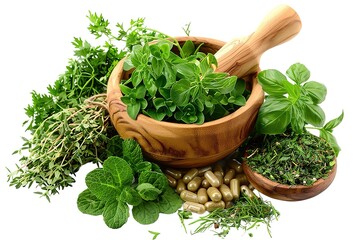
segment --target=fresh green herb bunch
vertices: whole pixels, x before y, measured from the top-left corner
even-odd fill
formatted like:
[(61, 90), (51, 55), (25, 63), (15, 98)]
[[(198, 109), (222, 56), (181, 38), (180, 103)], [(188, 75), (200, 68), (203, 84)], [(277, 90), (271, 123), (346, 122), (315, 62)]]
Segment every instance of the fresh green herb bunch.
[[(30, 134), (29, 138), (23, 138), (24, 142), (22, 147), (14, 153), (21, 155), (15, 171), (9, 171), (8, 180), (16, 188), (28, 186), (35, 184), (42, 190), (37, 192), (49, 199), (50, 195), (56, 194), (59, 190), (71, 185), (75, 180), (73, 176), (81, 166), (89, 162), (102, 163), (106, 158), (106, 154), (102, 154), (113, 132), (107, 114), (103, 94), (106, 90), (107, 79), (118, 61), (131, 51), (133, 46), (158, 37), (158, 33), (144, 27), (144, 19), (131, 20), (129, 28), (124, 28), (123, 24), (117, 24), (117, 33), (113, 34), (108, 23), (102, 16), (89, 12), (88, 17), (90, 21), (89, 30), (96, 38), (104, 38), (101, 44), (94, 46), (80, 38), (74, 38), (73, 44), (74, 48), (74, 57), (70, 59), (65, 71), (53, 84), (48, 86), (48, 93), (43, 94), (32, 91), (32, 103), (27, 106), (25, 111), (29, 119), (23, 123)], [(120, 44), (126, 45), (120, 49)], [(100, 96), (96, 101), (95, 96)]]
[(205, 216), (201, 216), (196, 220), (189, 224), (196, 224), (197, 228), (194, 230), (194, 234), (203, 232), (214, 227), (215, 229), (214, 231), (216, 236), (222, 237), (226, 237), (229, 233), (231, 229), (241, 229), (248, 231), (257, 226), (261, 224), (265, 224), (267, 228), (268, 233), (271, 237), (270, 225), (272, 221), (277, 220), (280, 214), (279, 213), (270, 202), (266, 201), (259, 197), (251, 197), (243, 196), (235, 202), (233, 206), (225, 209), (216, 209)]
[(332, 148), (327, 141), (308, 132), (300, 134), (290, 131), (282, 134), (270, 135), (262, 135), (249, 142), (247, 153), (250, 159), (246, 162), (254, 171), (259, 172), (267, 178), (280, 183), (288, 185), (311, 185), (317, 180), (327, 176), (335, 164), (335, 154)]
[(258, 80), (266, 95), (265, 101), (260, 108), (255, 128), (257, 134), (280, 134), (290, 129), (296, 133), (303, 133), (307, 131), (306, 128), (316, 129), (320, 131), (320, 137), (326, 139), (333, 148), (337, 156), (340, 150), (340, 148), (335, 138), (332, 134), (333, 129), (340, 124), (343, 118), (343, 113), (337, 118), (324, 125), (325, 121), (325, 113), (319, 105), (324, 101), (327, 93), (325, 85), (315, 81), (308, 81), (310, 77), (310, 72), (303, 64), (295, 63), (289, 67), (285, 74), (293, 81), (289, 81), (287, 77), (278, 70), (272, 69), (261, 71), (258, 75)]
[[(104, 162), (102, 168), (95, 169), (87, 174), (85, 181), (88, 188), (79, 194), (77, 203), (80, 211), (86, 214), (95, 215), (102, 215), (106, 225), (111, 228), (120, 228), (126, 223), (129, 217), (129, 205), (132, 205), (132, 215), (135, 220), (142, 224), (150, 224), (155, 222), (158, 218), (160, 213), (170, 214), (176, 212), (182, 205), (182, 201), (179, 196), (169, 185), (166, 177), (158, 166), (143, 159), (142, 152), (140, 147), (135, 140), (129, 139), (123, 141), (116, 135), (117, 146), (122, 146), (122, 148), (117, 150), (117, 156), (110, 156)], [(122, 141), (122, 145), (118, 141)]]
[[(127, 105), (127, 112), (131, 118), (136, 119), (139, 113), (142, 113), (160, 121), (162, 120), (175, 122), (194, 123), (201, 124), (224, 116), (234, 111), (240, 106), (244, 105), (246, 101), (244, 94), (245, 90), (245, 82), (235, 76), (230, 76), (226, 73), (215, 72), (213, 68), (217, 66), (217, 59), (210, 53), (206, 54), (200, 51), (201, 45), (195, 46), (193, 42), (188, 40), (181, 46), (179, 42), (175, 39), (167, 36), (167, 39), (162, 39), (153, 44), (147, 44), (134, 46), (133, 50), (126, 60), (124, 66), (124, 70), (134, 69), (130, 78), (122, 81), (121, 90), (124, 96), (120, 99)], [(174, 49), (180, 53), (174, 54)]]

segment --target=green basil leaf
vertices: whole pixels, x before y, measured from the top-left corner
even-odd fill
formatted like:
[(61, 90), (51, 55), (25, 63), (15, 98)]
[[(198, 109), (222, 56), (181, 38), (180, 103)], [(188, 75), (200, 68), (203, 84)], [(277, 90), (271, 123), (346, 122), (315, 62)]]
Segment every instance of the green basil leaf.
[(322, 127), (325, 121), (325, 114), (321, 107), (316, 105), (310, 104), (304, 104), (304, 113), (305, 121), (310, 124), (311, 124), (316, 127)]
[(190, 95), (191, 87), (190, 82), (187, 80), (183, 79), (173, 84), (173, 85), (170, 90), (170, 97), (177, 106), (183, 106), (187, 105), (190, 99)]
[(332, 134), (332, 133), (324, 129), (320, 129), (320, 137), (326, 140), (330, 145), (333, 149), (335, 153), (336, 156), (338, 156), (338, 155), (341, 150), (340, 146), (338, 144), (336, 139)]
[(183, 45), (181, 49), (182, 49), (182, 57), (185, 58), (193, 54), (195, 50), (195, 46), (193, 42), (191, 40), (187, 40)]
[(285, 132), (290, 122), (291, 118), (291, 103), (284, 97), (281, 98), (269, 97), (262, 105), (259, 110), (258, 116), (256, 124), (256, 128), (259, 133), (266, 134), (279, 134)]
[(303, 89), (305, 90), (305, 94), (311, 98), (314, 104), (319, 104), (325, 100), (327, 92), (326, 86), (322, 84), (314, 81), (309, 81), (311, 82), (308, 82), (303, 85)]
[(86, 184), (89, 189), (98, 199), (103, 200), (114, 198), (119, 194), (120, 190), (116, 184), (111, 173), (107, 172), (102, 169), (98, 168), (93, 170), (86, 175), (85, 180)]
[(82, 192), (79, 195), (77, 200), (77, 204), (78, 208), (82, 213), (97, 216), (102, 214), (104, 209), (105, 203), (105, 202), (99, 199), (88, 189), (87, 189)]
[(176, 193), (175, 190), (168, 186), (165, 191), (160, 197), (160, 199), (158, 203), (159, 210), (161, 213), (170, 214), (175, 213), (178, 209), (182, 207), (183, 202), (179, 196), (180, 195)]
[(168, 181), (166, 176), (164, 174), (154, 171), (149, 171), (145, 172), (141, 172), (138, 181), (139, 184), (145, 183), (149, 183), (151, 184), (162, 192), (165, 190), (168, 185)]
[(103, 169), (111, 174), (116, 184), (121, 188), (128, 185), (131, 185), (133, 181), (134, 177), (131, 167), (127, 161), (119, 157), (113, 156), (111, 156), (104, 161), (103, 165)]
[(325, 124), (323, 128), (328, 131), (330, 132), (342, 122), (344, 115), (344, 111), (342, 111), (342, 113), (336, 118), (329, 121), (329, 122)]
[(109, 228), (116, 229), (121, 228), (127, 221), (129, 217), (129, 208), (127, 204), (123, 202), (114, 199), (106, 202), (103, 214), (103, 218), (105, 223)]
[(132, 139), (125, 139), (122, 144), (123, 154), (123, 158), (130, 164), (133, 169), (136, 164), (143, 162), (143, 159), (142, 150), (140, 146), (136, 140)]
[(132, 214), (134, 219), (141, 224), (151, 224), (155, 222), (156, 222), (159, 217), (160, 212), (159, 211), (158, 205), (155, 203), (150, 201), (148, 202), (143, 202), (140, 204), (132, 208)]
[(268, 69), (270, 70), (264, 70), (260, 72), (259, 73), (257, 77), (258, 77), (258, 81), (259, 83), (267, 94), (276, 96), (283, 95), (287, 93), (288, 93), (285, 87), (284, 86), (288, 81), (285, 75), (283, 75), (280, 71), (272, 69)]
[(294, 63), (296, 64), (291, 65), (287, 71), (286, 72), (286, 73), (289, 77), (291, 79), (298, 84), (300, 84), (306, 81), (310, 78), (310, 72), (305, 66), (305, 65), (298, 63)]
[(152, 201), (158, 198), (158, 197), (162, 192), (162, 191), (152, 185), (153, 184), (147, 183), (142, 183), (138, 185), (136, 189), (139, 194), (143, 200), (144, 199), (146, 201)]
[(297, 133), (299, 133), (299, 134), (304, 132), (305, 123), (304, 118), (304, 113), (302, 108), (300, 104), (295, 104), (291, 106), (291, 122), (290, 122), (292, 130)]
[(139, 205), (143, 200), (142, 199), (138, 192), (133, 188), (129, 186), (127, 187), (125, 187), (121, 193), (118, 200), (125, 202), (130, 205), (135, 206)]

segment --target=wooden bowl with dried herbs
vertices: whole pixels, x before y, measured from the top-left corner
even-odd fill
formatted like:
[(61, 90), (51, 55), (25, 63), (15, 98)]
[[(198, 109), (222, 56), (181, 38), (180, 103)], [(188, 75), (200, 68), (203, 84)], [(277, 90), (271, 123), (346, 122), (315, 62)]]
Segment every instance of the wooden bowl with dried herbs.
[[(332, 132), (334, 128), (340, 124), (343, 118), (343, 114), (325, 124), (325, 113), (319, 105), (325, 100), (327, 89), (323, 84), (313, 81), (308, 81), (311, 73), (303, 64), (295, 63), (285, 72), (292, 82), (288, 81), (286, 76), (276, 70), (267, 70), (260, 72), (258, 76), (259, 82), (267, 94), (264, 103), (260, 109), (255, 128), (255, 134), (249, 139), (244, 156), (243, 168), (250, 183), (258, 190), (264, 194), (277, 199), (292, 201), (308, 199), (319, 194), (329, 187), (336, 175), (336, 160), (340, 149)], [(317, 130), (321, 133), (317, 136), (308, 130)]]

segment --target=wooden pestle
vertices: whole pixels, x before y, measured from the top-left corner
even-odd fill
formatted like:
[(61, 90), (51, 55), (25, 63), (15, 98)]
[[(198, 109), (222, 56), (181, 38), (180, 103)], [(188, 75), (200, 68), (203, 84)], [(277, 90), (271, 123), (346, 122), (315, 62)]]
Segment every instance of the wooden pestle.
[(231, 75), (235, 75), (239, 77), (249, 76), (255, 73), (259, 70), (259, 63), (261, 55), (267, 50), (289, 40), (299, 32), (301, 28), (301, 21), (297, 13), (290, 7), (286, 5), (280, 5), (269, 13), (263, 20), (255, 32), (246, 38), (237, 38), (225, 44), (215, 55), (218, 61), (218, 66), (216, 71), (221, 72), (226, 72)]

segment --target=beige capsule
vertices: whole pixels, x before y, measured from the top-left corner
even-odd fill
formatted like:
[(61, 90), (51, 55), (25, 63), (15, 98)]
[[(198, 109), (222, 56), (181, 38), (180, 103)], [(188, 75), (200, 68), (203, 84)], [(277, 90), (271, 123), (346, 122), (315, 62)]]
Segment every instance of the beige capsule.
[(176, 191), (179, 195), (182, 191), (186, 190), (186, 185), (183, 180), (184, 179), (179, 179), (177, 182)]
[(214, 172), (218, 171), (219, 172), (223, 175), (221, 176), (224, 176), (224, 172), (223, 167), (220, 163), (216, 163), (213, 169)]
[(229, 169), (226, 173), (223, 180), (225, 184), (229, 185), (231, 178), (232, 180), (235, 176), (235, 172), (236, 173), (234, 169)]
[(254, 190), (256, 188), (251, 184), (249, 182), (248, 186), (250, 190)]
[(215, 187), (219, 187), (221, 185), (220, 182), (219, 178), (211, 171), (206, 171), (204, 175), (205, 178), (207, 179), (211, 186)]
[(223, 174), (222, 176), (221, 172), (217, 171), (215, 171), (214, 174), (219, 180), (220, 185), (224, 183), (223, 178)]
[(236, 177), (239, 181), (240, 183), (240, 185), (245, 185), (249, 184), (249, 183), (245, 174), (241, 173), (242, 174), (237, 174)]
[(173, 188), (175, 188), (177, 185), (177, 180), (171, 176), (167, 174), (165, 174), (168, 180), (169, 185)]
[(187, 189), (193, 192), (194, 192), (199, 189), (199, 186), (200, 188), (202, 182), (202, 178), (198, 176), (194, 177), (187, 185)]
[(215, 202), (220, 201), (222, 199), (222, 195), (220, 191), (216, 188), (214, 187), (210, 187), (207, 189), (207, 193), (211, 200)]
[(239, 199), (240, 195), (240, 183), (238, 179), (236, 178), (235, 178), (230, 181), (230, 189), (234, 199), (236, 200)]
[(256, 195), (254, 194), (252, 190), (250, 190), (248, 186), (244, 185), (243, 185), (239, 188), (241, 189), (241, 193), (246, 196), (250, 198), (256, 197)]
[(207, 187), (208, 189), (211, 185), (207, 179), (205, 177), (202, 181), (201, 185), (202, 187), (207, 189)]
[(233, 200), (233, 196), (230, 189), (227, 185), (223, 184), (219, 187), (219, 189), (222, 195), (222, 199), (226, 202), (231, 201)]
[(207, 190), (204, 188), (200, 188), (197, 192), (198, 202), (202, 204), (206, 203), (208, 201), (208, 197)]
[(179, 180), (180, 179), (182, 178), (182, 173), (179, 171), (175, 169), (170, 168), (166, 168), (164, 171), (165, 174), (167, 174), (175, 179)]
[(189, 183), (192, 179), (198, 175), (198, 169), (196, 168), (192, 168), (188, 171), (187, 171), (185, 175), (183, 176), (183, 180), (185, 184)]
[(206, 210), (210, 212), (215, 210), (216, 209), (224, 209), (225, 207), (225, 202), (221, 200), (222, 201), (216, 201), (218, 202), (212, 201), (206, 202), (204, 205), (206, 209)]
[(185, 190), (180, 193), (180, 198), (184, 201), (188, 201), (198, 203), (198, 201), (197, 194), (188, 190)]
[(212, 171), (212, 167), (210, 166), (204, 166), (206, 167), (199, 168), (198, 171), (198, 176), (203, 176), (206, 171)]
[(206, 207), (203, 204), (187, 201), (183, 204), (183, 209), (187, 211), (189, 211), (200, 214), (204, 213), (206, 211)]
[(228, 166), (236, 171), (236, 173), (242, 173), (243, 171), (241, 163), (236, 159), (232, 159), (228, 162)]

